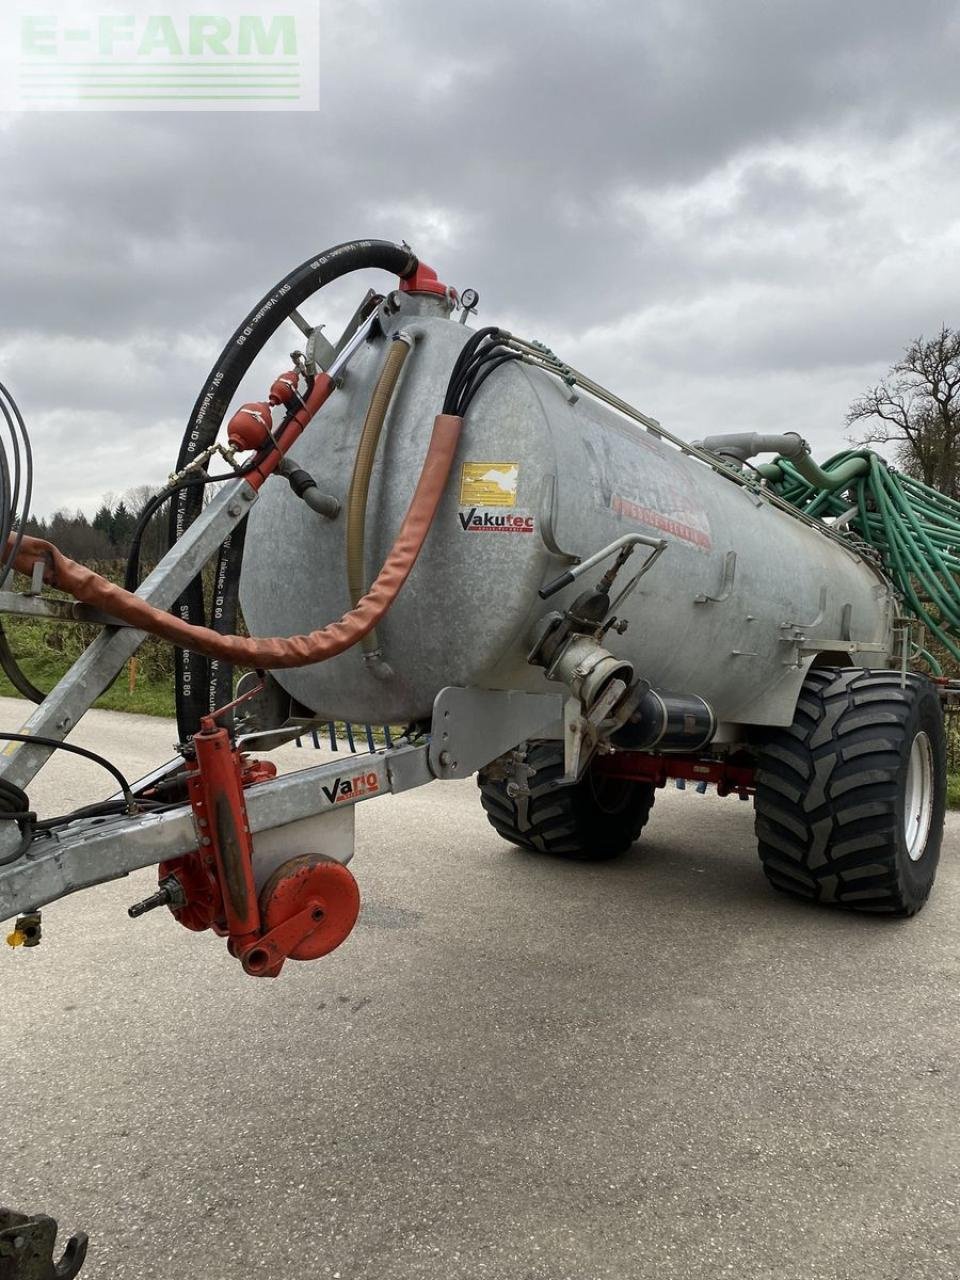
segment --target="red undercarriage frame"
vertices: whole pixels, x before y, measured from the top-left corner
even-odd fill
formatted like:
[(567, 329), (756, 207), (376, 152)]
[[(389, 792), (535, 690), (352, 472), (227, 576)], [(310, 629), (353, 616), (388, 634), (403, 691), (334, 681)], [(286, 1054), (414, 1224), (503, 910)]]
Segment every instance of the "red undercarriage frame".
[(718, 796), (737, 794), (744, 800), (755, 793), (755, 767), (746, 763), (705, 758), (691, 755), (657, 755), (626, 751), (616, 751), (595, 757), (593, 768), (604, 775), (652, 784), (659, 788), (664, 787), (668, 779), (682, 779), (695, 782), (706, 782), (716, 785)]
[(227, 939), (228, 950), (251, 976), (277, 977), (286, 959), (313, 960), (331, 951), (349, 935), (359, 915), (360, 897), (356, 881), (345, 865), (318, 854), (295, 856), (278, 867), (258, 891), (253, 868), (253, 846), (244, 799), (244, 787), (276, 775), (275, 765), (258, 761), (249, 762), (235, 748), (226, 729), (216, 725), (214, 717), (205, 717), (193, 739), (196, 761), (186, 780), (201, 846), (193, 853), (159, 865), (161, 885), (175, 880), (179, 890), (170, 909), (181, 924), (194, 931), (210, 929)]

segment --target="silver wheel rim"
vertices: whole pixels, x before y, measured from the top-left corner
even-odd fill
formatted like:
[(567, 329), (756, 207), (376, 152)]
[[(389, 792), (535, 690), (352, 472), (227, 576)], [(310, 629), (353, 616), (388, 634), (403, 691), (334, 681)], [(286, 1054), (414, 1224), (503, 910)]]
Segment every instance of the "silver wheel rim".
[(922, 731), (915, 736), (911, 748), (906, 777), (903, 821), (905, 842), (909, 858), (915, 862), (921, 858), (925, 849), (930, 828), (933, 808), (933, 754), (929, 736)]

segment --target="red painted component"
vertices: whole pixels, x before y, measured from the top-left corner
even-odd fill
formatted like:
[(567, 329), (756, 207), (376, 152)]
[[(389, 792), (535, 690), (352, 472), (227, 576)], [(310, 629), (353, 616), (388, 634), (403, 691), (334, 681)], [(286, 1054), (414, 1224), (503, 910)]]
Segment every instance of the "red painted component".
[(241, 779), (240, 759), (231, 742), (228, 731), (208, 716), (202, 719), (200, 731), (192, 737), (198, 768), (188, 776), (188, 789), (196, 823), (201, 833), (201, 855), (208, 850), (213, 854), (217, 879), (223, 899), (223, 915), (231, 941), (238, 950), (257, 939), (260, 929), (260, 917), (251, 861), (252, 841), (248, 826)]
[(444, 296), (451, 295), (453, 299), (457, 298), (456, 290), (449, 287), (438, 279), (437, 274), (432, 268), (420, 262), (414, 274), (401, 280), (399, 286), (400, 291), (414, 293), (426, 293)]
[(244, 405), (232, 416), (227, 428), (228, 440), (231, 447), (242, 451), (259, 449), (267, 443), (272, 427), (271, 405), (266, 402), (252, 402)]
[(755, 768), (751, 765), (689, 755), (658, 755), (627, 751), (617, 751), (595, 757), (592, 766), (596, 771), (610, 776), (651, 783), (662, 788), (669, 778), (680, 778), (695, 782), (715, 783), (719, 797), (735, 793), (743, 797), (753, 794), (755, 790)]
[(270, 780), (277, 776), (277, 767), (273, 762), (249, 758), (241, 755), (241, 783), (244, 788), (261, 782)]
[(315, 415), (332, 393), (334, 385), (328, 374), (320, 373), (314, 379), (312, 387), (306, 401), (287, 421), (279, 441), (279, 449), (272, 449), (253, 471), (247, 475), (247, 481), (253, 489), (258, 489), (272, 473)]
[(270, 389), (269, 396), (270, 405), (287, 404), (295, 397), (299, 398), (298, 388), (299, 376), (298, 370), (294, 369), (282, 374), (275, 380)]
[(211, 929), (222, 935), (225, 931), (222, 897), (216, 875), (215, 861), (212, 854), (197, 851), (177, 859), (163, 862), (159, 866), (159, 879), (161, 883), (170, 876), (174, 877), (180, 885), (186, 899), (184, 907), (169, 907), (175, 919), (188, 930), (200, 932)]
[(317, 853), (286, 861), (273, 874), (257, 897), (252, 864), (252, 842), (242, 789), (277, 775), (273, 763), (245, 758), (233, 745), (227, 730), (217, 725), (214, 716), (205, 716), (193, 741), (197, 766), (187, 774), (188, 793), (202, 844), (196, 852), (160, 865), (160, 877), (176, 876), (187, 902), (171, 909), (177, 921), (195, 932), (209, 928), (227, 938), (228, 950), (251, 976), (277, 977), (286, 959), (316, 959), (337, 947), (350, 934), (359, 913), (359, 891), (353, 875), (342, 864)]
[(348, 868), (330, 858), (314, 854), (295, 858), (281, 865), (264, 885), (259, 901), (264, 930), (263, 935), (238, 953), (246, 971), (259, 975), (276, 976), (286, 958), (310, 960), (326, 955), (342, 943), (353, 929), (359, 914), (360, 898), (357, 882)]

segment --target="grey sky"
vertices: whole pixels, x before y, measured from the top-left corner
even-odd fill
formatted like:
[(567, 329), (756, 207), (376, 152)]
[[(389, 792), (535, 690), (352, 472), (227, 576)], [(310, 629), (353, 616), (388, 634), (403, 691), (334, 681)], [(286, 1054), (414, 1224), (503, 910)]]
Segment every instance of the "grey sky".
[[(251, 303), (294, 265), (328, 245), (361, 235), (407, 240), (448, 282), (480, 290), (482, 317), (536, 337), (688, 437), (719, 429), (800, 429), (823, 455), (842, 447), (847, 403), (886, 369), (912, 335), (960, 322), (960, 187), (957, 132), (960, 11), (954, 3), (850, 0), (661, 1), (463, 0), (321, 0), (320, 114), (0, 114), (2, 269), (0, 273), (0, 372), (25, 410), (37, 456), (39, 513), (63, 506), (92, 510), (102, 493), (164, 478), (198, 387), (217, 350)], [(312, 318), (338, 320), (351, 299), (343, 294), (305, 309)]]

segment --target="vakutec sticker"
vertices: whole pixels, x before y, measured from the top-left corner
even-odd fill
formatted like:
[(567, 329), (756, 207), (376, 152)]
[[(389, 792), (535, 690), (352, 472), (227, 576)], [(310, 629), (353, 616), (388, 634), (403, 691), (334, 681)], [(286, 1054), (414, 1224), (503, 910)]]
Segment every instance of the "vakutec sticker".
[(475, 506), (467, 510), (458, 512), (458, 516), (463, 532), (491, 532), (521, 534), (533, 534), (535, 527), (535, 521), (532, 515), (517, 513), (507, 513), (480, 509)]

